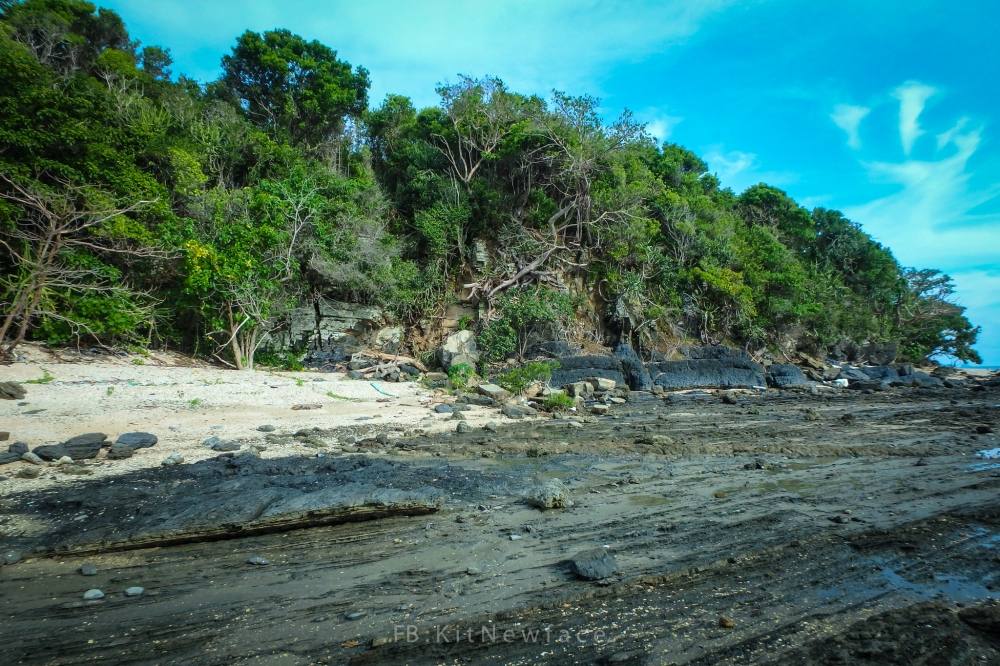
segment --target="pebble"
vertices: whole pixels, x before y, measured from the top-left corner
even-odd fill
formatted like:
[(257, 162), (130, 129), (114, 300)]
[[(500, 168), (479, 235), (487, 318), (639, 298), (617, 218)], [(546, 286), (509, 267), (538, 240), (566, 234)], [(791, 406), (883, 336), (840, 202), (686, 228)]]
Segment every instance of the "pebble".
[(185, 460), (183, 456), (179, 453), (172, 453), (160, 463), (164, 466), (169, 466), (182, 464)]
[(145, 591), (143, 587), (139, 586), (133, 586), (125, 589), (124, 593), (126, 597), (135, 597), (143, 595)]
[(357, 620), (362, 618), (367, 615), (367, 611), (354, 611), (347, 613), (344, 617), (348, 620)]
[(29, 451), (24, 453), (20, 456), (22, 460), (36, 465), (40, 465), (45, 464), (41, 457), (36, 454)]
[(455, 411), (451, 405), (442, 403), (435, 406), (433, 411), (436, 413), (445, 414), (449, 414)]
[(735, 627), (735, 621), (731, 618), (724, 616), (720, 616), (718, 619), (718, 626), (727, 629), (731, 629)]
[(262, 432), (268, 433), (276, 431), (276, 426), (268, 424), (258, 426), (257, 431)]
[(248, 558), (245, 562), (252, 565), (261, 566), (269, 565), (271, 563), (265, 557), (257, 555), (253, 555)]
[(91, 601), (103, 599), (105, 595), (102, 590), (94, 588), (86, 591), (83, 595), (83, 599), (87, 601)]
[(463, 420), (458, 423), (456, 427), (456, 433), (467, 433), (472, 431), (472, 426), (467, 422)]
[(95, 565), (91, 563), (83, 563), (79, 568), (79, 574), (86, 576), (90, 576), (97, 575), (98, 571)]
[(11, 551), (5, 551), (0, 558), (0, 562), (5, 565), (10, 565), (15, 564), (21, 560), (22, 556), (19, 551), (9, 550)]
[(483, 426), (483, 430), (494, 433), (498, 432), (498, 427), (496, 423), (491, 422), (487, 423)]
[(22, 478), (26, 478), (31, 479), (38, 478), (41, 474), (42, 470), (38, 467), (26, 467), (19, 470), (16, 474), (17, 477)]
[(56, 462), (57, 465), (71, 464), (75, 461), (69, 456), (61, 456)]

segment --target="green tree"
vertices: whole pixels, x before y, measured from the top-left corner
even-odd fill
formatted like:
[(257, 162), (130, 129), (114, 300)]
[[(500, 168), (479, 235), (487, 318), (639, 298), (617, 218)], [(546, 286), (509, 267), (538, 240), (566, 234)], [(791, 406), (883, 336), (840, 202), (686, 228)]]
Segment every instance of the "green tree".
[(224, 91), (242, 107), (254, 123), (295, 144), (318, 148), (329, 145), (342, 136), (346, 117), (358, 118), (366, 108), (369, 83), (368, 72), (363, 68), (352, 69), (350, 64), (339, 59), (335, 51), (315, 40), (309, 41), (286, 30), (271, 30), (262, 34), (248, 31), (239, 37), (231, 55), (224, 56), (222, 62), (224, 72), (220, 83)]

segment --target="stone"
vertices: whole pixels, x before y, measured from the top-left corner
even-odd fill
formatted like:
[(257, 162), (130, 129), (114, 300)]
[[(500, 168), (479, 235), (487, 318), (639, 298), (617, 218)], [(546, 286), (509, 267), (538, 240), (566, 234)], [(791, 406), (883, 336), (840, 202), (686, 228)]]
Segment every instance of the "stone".
[(613, 391), (617, 386), (617, 381), (603, 377), (592, 377), (585, 380), (592, 385), (593, 389), (598, 392), (602, 392)]
[(83, 599), (86, 601), (94, 601), (103, 599), (106, 595), (99, 589), (91, 589), (86, 591), (83, 595)]
[(291, 405), (291, 409), (295, 411), (310, 410), (315, 410), (320, 409), (324, 406), (320, 403), (300, 403), (300, 404)]
[(773, 364), (767, 368), (767, 382), (769, 386), (780, 388), (785, 388), (795, 386), (807, 386), (812, 384), (797, 366), (790, 364)]
[(22, 454), (17, 453), (13, 452), (7, 452), (3, 453), (0, 453), (0, 465), (2, 465), (20, 461)]
[(11, 434), (7, 431), (0, 431), (0, 442), (9, 440)]
[(18, 563), (22, 558), (21, 552), (14, 550), (9, 550), (4, 552), (0, 556), (0, 564), (7, 565), (12, 565)]
[(845, 378), (838, 378), (831, 381), (833, 385), (839, 388), (847, 388), (849, 385), (849, 380)]
[(108, 451), (107, 458), (113, 460), (127, 459), (133, 456), (135, 449), (129, 445), (115, 442)]
[(121, 434), (114, 443), (130, 447), (131, 449), (146, 448), (154, 446), (158, 441), (158, 437), (153, 434), (145, 432), (130, 432)]
[(84, 576), (92, 576), (98, 573), (97, 567), (91, 563), (84, 563), (78, 569), (80, 574)]
[(629, 388), (636, 391), (649, 391), (653, 384), (650, 373), (630, 344), (621, 341), (614, 349), (614, 356), (620, 360), (624, 377)]
[(509, 399), (510, 393), (498, 385), (491, 383), (486, 383), (478, 386), (477, 389), (480, 394), (490, 398), (495, 401), (500, 402)]
[(26, 395), (26, 391), (22, 385), (14, 382), (0, 382), (0, 399), (15, 400), (22, 400)]
[(267, 433), (275, 432), (277, 428), (274, 425), (267, 424), (258, 426), (257, 431)]
[(103, 433), (88, 433), (73, 437), (58, 445), (48, 445), (36, 447), (33, 452), (45, 460), (57, 460), (64, 456), (68, 456), (75, 460), (91, 459), (96, 457), (106, 442), (107, 436)]
[(763, 367), (750, 360), (736, 356), (728, 358), (702, 358), (651, 363), (649, 367), (654, 383), (667, 389), (715, 388), (750, 388), (766, 386), (766, 379)]
[(448, 369), (456, 365), (465, 364), (475, 367), (481, 359), (474, 333), (470, 330), (464, 330), (453, 333), (447, 337), (437, 352), (438, 361), (443, 368)]
[(599, 404), (594, 404), (591, 408), (591, 413), (600, 416), (606, 415), (609, 413), (610, 409), (609, 405), (601, 403), (597, 403)]
[(380, 328), (374, 335), (372, 339), (372, 343), (375, 348), (384, 352), (395, 354), (401, 350), (404, 337), (404, 331), (402, 327), (397, 325)]
[(18, 470), (16, 474), (17, 477), (20, 478), (32, 479), (37, 478), (42, 474), (42, 468), (35, 466), (30, 467), (24, 467)]
[(498, 432), (498, 428), (497, 423), (489, 422), (483, 425), (483, 430), (489, 432), (494, 433)]
[(144, 595), (145, 590), (142, 586), (133, 586), (125, 589), (123, 594), (127, 597), (136, 597)]
[(615, 381), (618, 386), (626, 383), (621, 360), (613, 356), (587, 355), (566, 356), (559, 359), (559, 367), (553, 371), (550, 384), (554, 386), (561, 386), (577, 382), (588, 381), (594, 378), (601, 377)]
[(731, 629), (735, 627), (735, 621), (729, 617), (723, 616), (718, 617), (718, 625), (720, 628)]
[(455, 410), (451, 405), (442, 403), (435, 406), (433, 410), (435, 413), (444, 414), (449, 414), (454, 412)]
[(8, 446), (8, 451), (11, 453), (16, 453), (22, 455), (29, 451), (29, 447), (27, 443), (20, 441), (18, 441), (13, 443)]
[(593, 385), (588, 381), (581, 381), (564, 385), (563, 388), (569, 397), (578, 397), (585, 398), (591, 396), (593, 393)]
[(57, 465), (62, 465), (73, 464), (73, 459), (68, 456), (64, 456), (54, 462)]
[(537, 414), (537, 411), (530, 407), (511, 404), (506, 404), (501, 409), (501, 413), (505, 416), (512, 419), (519, 419)]
[(366, 611), (353, 611), (345, 614), (345, 619), (352, 621), (358, 620), (363, 618), (368, 615)]
[(160, 463), (164, 466), (169, 466), (178, 465), (183, 463), (185, 459), (180, 453), (175, 452), (169, 455)]
[(238, 442), (231, 440), (221, 440), (212, 444), (210, 448), (215, 451), (220, 452), (230, 452), (239, 450), (242, 445)]
[(571, 566), (575, 574), (580, 578), (593, 581), (606, 579), (618, 572), (618, 566), (614, 556), (605, 548), (596, 548), (579, 552), (570, 559)]
[(43, 465), (44, 463), (43, 459), (35, 453), (31, 452), (26, 452), (21, 455), (21, 460), (36, 465)]
[(258, 555), (251, 555), (246, 561), (246, 563), (256, 566), (265, 566), (270, 564), (269, 560), (262, 556)]
[(466, 433), (471, 432), (473, 428), (468, 422), (463, 420), (464, 421), (459, 421), (456, 427), (456, 433)]
[(531, 489), (524, 497), (525, 502), (534, 507), (544, 510), (556, 509), (569, 507), (573, 505), (572, 501), (569, 497), (565, 487), (559, 479), (552, 479)]

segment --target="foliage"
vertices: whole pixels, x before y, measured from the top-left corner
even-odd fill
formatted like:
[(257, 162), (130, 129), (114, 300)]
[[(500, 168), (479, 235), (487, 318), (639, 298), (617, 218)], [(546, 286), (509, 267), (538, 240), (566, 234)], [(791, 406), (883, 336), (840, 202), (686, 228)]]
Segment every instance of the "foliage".
[(462, 390), (468, 387), (471, 381), (476, 375), (475, 368), (469, 364), (465, 363), (459, 363), (451, 366), (448, 370), (449, 383), (451, 387), (458, 390)]
[(506, 371), (497, 378), (500, 386), (514, 394), (523, 394), (534, 382), (548, 382), (551, 378), (552, 372), (560, 366), (557, 361), (532, 361)]
[(543, 402), (544, 409), (550, 412), (558, 412), (567, 411), (575, 407), (576, 401), (566, 393), (562, 391), (554, 391), (547, 396)]
[(522, 359), (532, 336), (548, 332), (558, 334), (567, 326), (574, 313), (574, 303), (572, 298), (566, 294), (547, 287), (532, 286), (510, 290), (498, 299), (496, 306), (496, 317), (483, 327), (477, 339), (480, 349), (488, 360), (497, 361), (516, 354)]
[[(390, 94), (376, 108), (368, 108), (369, 72), (340, 59), (333, 48), (283, 30), (243, 33), (224, 59), (221, 79), (204, 87), (181, 75), (174, 79), (169, 49), (135, 42), (117, 13), (81, 0), (26, 0), (0, 3), (0, 311), (9, 315), (0, 336), (7, 347), (21, 339), (137, 346), (169, 344), (248, 368), (291, 309), (325, 298), (380, 305), (407, 324), (425, 326), (460, 296), (483, 307), (477, 338), (486, 362), (522, 357), (533, 341), (563, 337), (579, 313), (592, 338), (650, 346), (670, 337), (737, 344), (755, 351), (795, 347), (818, 351), (840, 342), (898, 342), (907, 359), (948, 356), (975, 361), (978, 330), (955, 303), (952, 281), (934, 270), (903, 269), (887, 248), (838, 211), (803, 208), (784, 192), (763, 182), (739, 194), (723, 188), (701, 158), (677, 144), (656, 145), (629, 112), (607, 119), (597, 99), (555, 91), (548, 99), (516, 93), (495, 77), (461, 77), (438, 86), (439, 104), (420, 110), (406, 97)], [(18, 187), (75, 214), (119, 213), (59, 235), (58, 251), (42, 250), (38, 208), (18, 199)]]

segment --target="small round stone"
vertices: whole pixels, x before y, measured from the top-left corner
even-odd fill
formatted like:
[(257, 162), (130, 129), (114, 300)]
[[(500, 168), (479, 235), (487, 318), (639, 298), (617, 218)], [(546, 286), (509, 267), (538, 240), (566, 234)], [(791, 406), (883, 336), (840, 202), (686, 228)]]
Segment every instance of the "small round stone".
[(83, 599), (87, 601), (93, 601), (103, 599), (106, 595), (99, 589), (91, 589), (86, 591), (83, 595)]
[(145, 591), (143, 587), (139, 586), (134, 586), (125, 589), (124, 593), (126, 597), (135, 597), (143, 595)]

